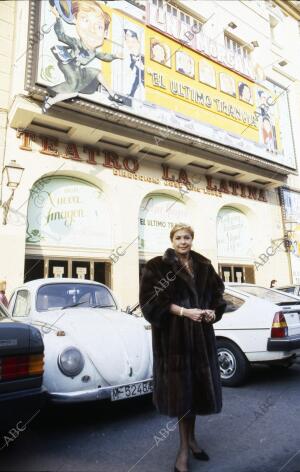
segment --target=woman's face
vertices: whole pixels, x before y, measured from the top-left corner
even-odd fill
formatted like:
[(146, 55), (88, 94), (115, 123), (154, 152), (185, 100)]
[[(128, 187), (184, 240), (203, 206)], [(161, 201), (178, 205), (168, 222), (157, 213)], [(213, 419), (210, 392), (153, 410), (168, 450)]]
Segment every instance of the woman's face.
[(174, 250), (180, 255), (184, 255), (188, 254), (191, 249), (193, 241), (191, 234), (186, 230), (182, 229), (175, 232), (172, 242)]

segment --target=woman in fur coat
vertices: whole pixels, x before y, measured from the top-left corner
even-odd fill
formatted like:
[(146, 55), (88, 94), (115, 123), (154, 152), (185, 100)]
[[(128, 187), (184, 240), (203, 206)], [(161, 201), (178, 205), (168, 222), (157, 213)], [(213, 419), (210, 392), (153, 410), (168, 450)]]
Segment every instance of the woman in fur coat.
[(212, 324), (220, 320), (226, 308), (226, 303), (223, 298), (224, 285), (208, 259), (191, 249), (194, 236), (193, 228), (184, 224), (176, 224), (171, 231), (170, 236), (173, 247), (166, 250), (163, 256), (158, 256), (148, 261), (143, 272), (140, 290), (140, 304), (144, 317), (152, 325), (153, 371), (154, 388), (153, 393), (153, 401), (158, 411), (162, 414), (178, 418), (180, 437), (180, 446), (175, 465), (175, 472), (187, 472), (189, 449), (198, 460), (209, 460), (208, 455), (198, 446), (194, 432), (196, 415), (206, 415), (220, 412), (222, 407), (222, 396), (220, 375), (214, 331)]

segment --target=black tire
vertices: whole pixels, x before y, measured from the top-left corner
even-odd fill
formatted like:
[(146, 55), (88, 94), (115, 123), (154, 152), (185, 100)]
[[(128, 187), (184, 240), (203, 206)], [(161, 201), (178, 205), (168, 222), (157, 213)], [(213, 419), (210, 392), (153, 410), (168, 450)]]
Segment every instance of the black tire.
[(216, 339), (217, 347), (221, 378), (222, 385), (231, 387), (235, 387), (240, 385), (245, 382), (250, 370), (250, 366), (249, 362), (246, 357), (236, 344), (229, 340), (225, 339)]

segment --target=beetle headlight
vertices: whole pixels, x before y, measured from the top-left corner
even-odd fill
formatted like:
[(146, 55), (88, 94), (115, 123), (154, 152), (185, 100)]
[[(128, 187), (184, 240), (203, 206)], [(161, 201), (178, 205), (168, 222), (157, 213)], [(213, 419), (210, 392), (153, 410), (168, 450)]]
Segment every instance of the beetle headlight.
[(83, 370), (84, 364), (84, 359), (82, 353), (77, 349), (73, 347), (69, 347), (64, 350), (58, 357), (58, 365), (60, 369), (63, 374), (69, 377), (74, 377), (78, 375)]

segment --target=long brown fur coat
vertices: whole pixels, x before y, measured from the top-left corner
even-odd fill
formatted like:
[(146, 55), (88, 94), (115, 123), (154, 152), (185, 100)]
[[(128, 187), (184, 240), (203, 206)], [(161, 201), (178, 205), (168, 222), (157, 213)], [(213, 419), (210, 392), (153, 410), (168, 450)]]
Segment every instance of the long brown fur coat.
[(211, 323), (193, 321), (185, 316), (181, 317), (170, 313), (169, 308), (172, 303), (188, 308), (215, 309), (216, 313), (216, 322), (220, 320), (226, 308), (226, 303), (222, 297), (224, 290), (224, 285), (221, 279), (217, 274), (209, 260), (195, 251), (191, 251), (194, 273), (194, 279), (181, 265), (174, 250), (169, 247), (163, 255), (154, 258), (147, 262), (142, 276), (139, 301), (144, 317), (152, 324), (153, 368), (153, 378), (154, 382), (153, 401), (159, 413), (174, 417), (180, 417), (187, 414), (205, 415), (220, 412), (222, 407), (222, 393), (214, 330)]

